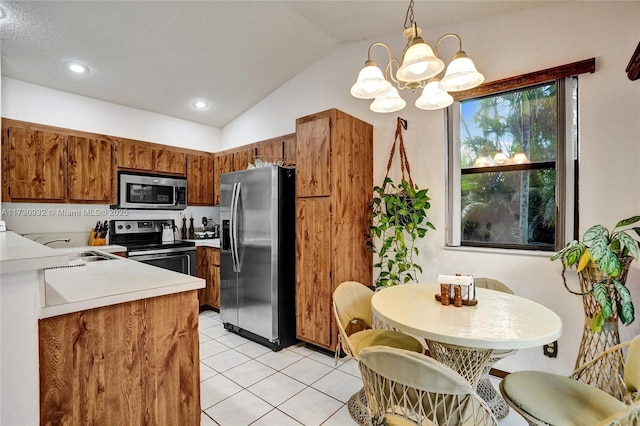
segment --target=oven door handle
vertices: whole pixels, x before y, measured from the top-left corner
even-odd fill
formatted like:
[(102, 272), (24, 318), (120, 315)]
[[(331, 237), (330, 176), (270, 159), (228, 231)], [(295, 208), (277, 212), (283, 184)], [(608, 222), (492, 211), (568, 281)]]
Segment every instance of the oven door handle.
[(168, 259), (173, 258), (186, 258), (187, 271), (186, 275), (193, 275), (191, 270), (190, 257), (188, 252), (167, 253), (161, 254), (148, 254), (151, 252), (148, 252), (143, 255), (137, 256), (129, 256), (129, 259), (141, 262), (152, 260)]

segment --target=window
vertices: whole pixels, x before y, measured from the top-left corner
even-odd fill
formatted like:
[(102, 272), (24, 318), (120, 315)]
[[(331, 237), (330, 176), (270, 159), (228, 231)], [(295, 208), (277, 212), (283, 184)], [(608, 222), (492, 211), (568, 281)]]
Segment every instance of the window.
[(566, 225), (573, 223), (575, 207), (575, 171), (577, 156), (577, 78), (570, 75), (557, 78), (532, 78), (547, 71), (519, 77), (514, 84), (501, 83), (481, 90), (479, 95), (460, 96), (447, 112), (449, 148), (448, 171), (448, 215), (448, 245), (545, 250), (553, 251), (562, 246), (566, 238), (572, 238), (575, 227)]

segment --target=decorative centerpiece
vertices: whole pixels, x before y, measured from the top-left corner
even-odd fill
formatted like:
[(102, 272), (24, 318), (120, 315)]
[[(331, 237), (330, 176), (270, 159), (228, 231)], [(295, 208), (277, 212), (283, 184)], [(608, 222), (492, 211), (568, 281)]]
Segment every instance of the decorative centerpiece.
[[(562, 275), (565, 288), (571, 293), (582, 296), (586, 318), (581, 346), (576, 363), (577, 366), (589, 361), (602, 351), (619, 343), (618, 318), (625, 326), (630, 324), (635, 320), (633, 300), (626, 284), (627, 275), (631, 262), (638, 259), (640, 252), (638, 238), (640, 234), (640, 227), (632, 227), (640, 220), (640, 216), (634, 216), (618, 222), (613, 229), (609, 230), (602, 225), (594, 225), (585, 232), (581, 241), (575, 240), (568, 243), (557, 253), (551, 257), (551, 260), (561, 259), (563, 266)], [(567, 285), (565, 271), (575, 266), (580, 284), (580, 291), (573, 291)]]

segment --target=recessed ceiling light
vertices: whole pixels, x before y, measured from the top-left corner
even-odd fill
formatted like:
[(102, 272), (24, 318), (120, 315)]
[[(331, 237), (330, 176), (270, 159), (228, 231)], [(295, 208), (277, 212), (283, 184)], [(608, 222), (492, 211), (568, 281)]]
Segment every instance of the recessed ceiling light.
[(78, 62), (70, 62), (66, 64), (67, 68), (68, 69), (74, 73), (79, 74), (84, 74), (88, 73), (89, 69), (88, 66)]
[(209, 103), (207, 101), (201, 100), (194, 100), (192, 104), (196, 109), (200, 109), (201, 110), (206, 109), (209, 107)]
[(1, 6), (0, 9), (0, 19), (2, 19), (6, 17), (6, 13), (4, 9)]

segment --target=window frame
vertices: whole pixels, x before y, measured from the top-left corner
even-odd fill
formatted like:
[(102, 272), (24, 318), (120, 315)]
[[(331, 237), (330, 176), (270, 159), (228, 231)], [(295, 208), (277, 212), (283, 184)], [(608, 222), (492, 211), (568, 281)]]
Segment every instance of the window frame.
[[(446, 232), (445, 246), (450, 247), (469, 247), (499, 249), (515, 249), (521, 251), (557, 251), (565, 242), (575, 238), (578, 226), (577, 207), (578, 181), (577, 177), (578, 165), (578, 151), (577, 126), (578, 117), (571, 117), (578, 105), (573, 105), (573, 96), (574, 84), (566, 84), (567, 79), (576, 77), (580, 74), (595, 72), (595, 57), (578, 62), (484, 84), (473, 89), (453, 94), (455, 102), (445, 111), (446, 124), (445, 129), (447, 144), (447, 154), (446, 171), (447, 175)], [(470, 243), (462, 243), (461, 214), (461, 178), (462, 174), (461, 161), (459, 114), (461, 101), (497, 95), (501, 93), (533, 87), (556, 82), (556, 105), (558, 109), (557, 146), (555, 165), (556, 177), (556, 213), (555, 246), (546, 248), (530, 245), (474, 242)], [(512, 165), (513, 166), (486, 167), (487, 171), (496, 172), (518, 170), (531, 170), (535, 167), (529, 166), (524, 167)]]

